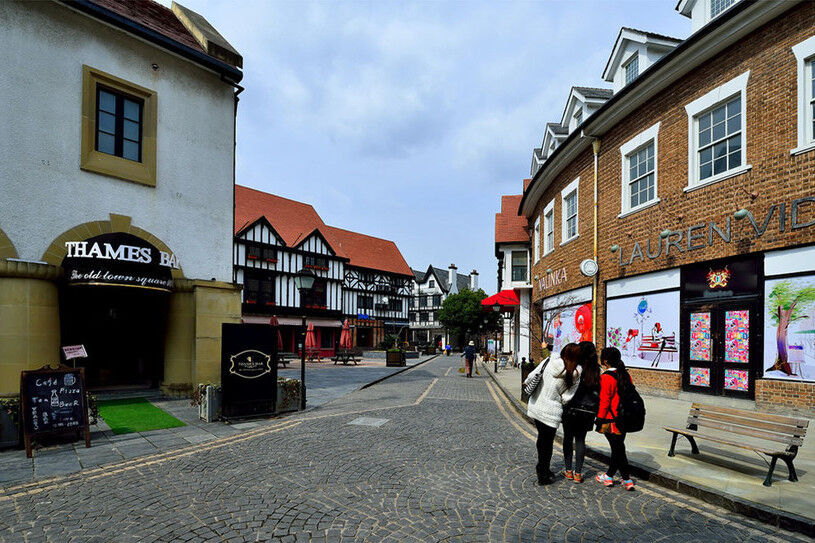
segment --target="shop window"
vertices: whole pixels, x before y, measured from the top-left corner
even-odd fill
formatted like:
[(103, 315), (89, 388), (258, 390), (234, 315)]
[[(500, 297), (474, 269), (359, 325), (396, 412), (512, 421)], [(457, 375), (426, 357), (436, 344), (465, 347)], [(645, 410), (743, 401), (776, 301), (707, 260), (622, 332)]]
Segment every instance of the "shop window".
[(535, 221), (533, 233), (533, 246), (534, 262), (537, 263), (540, 259), (540, 216)]
[(513, 282), (527, 282), (527, 251), (512, 251), (512, 261), (511, 278)]
[(797, 84), (798, 90), (797, 94), (798, 126), (798, 146), (790, 152), (794, 155), (815, 149), (815, 36), (814, 36), (792, 47), (793, 52), (797, 62)]
[(544, 214), (544, 256), (550, 253), (554, 250), (554, 199), (545, 207)]
[(638, 54), (635, 54), (628, 62), (624, 67), (625, 83), (627, 85), (637, 78), (639, 74), (638, 67)]
[(326, 280), (317, 278), (315, 280), (311, 291), (304, 293), (301, 297), (301, 307), (315, 309), (327, 309), (327, 284)]
[(620, 148), (622, 160), (622, 193), (621, 216), (634, 212), (654, 204), (658, 202), (657, 193), (657, 143), (660, 123), (656, 123), (624, 144)]
[(273, 276), (269, 275), (254, 273), (250, 273), (247, 271), (244, 284), (244, 303), (259, 307), (275, 306), (275, 281)]
[(373, 309), (373, 296), (363, 296), (359, 295), (357, 298), (357, 309)]
[(686, 192), (745, 172), (751, 168), (746, 163), (745, 143), (746, 139), (746, 88), (749, 75), (748, 71), (713, 90), (685, 107), (689, 117), (689, 183)]
[(389, 298), (389, 310), (392, 311), (401, 312), (402, 310), (402, 300), (398, 298)]
[(571, 183), (561, 192), (562, 206), (562, 239), (561, 246), (578, 237), (578, 189), (579, 177)]
[(82, 127), (80, 165), (81, 169), (154, 187), (156, 183), (156, 128), (157, 96), (155, 92), (87, 66), (83, 66)]

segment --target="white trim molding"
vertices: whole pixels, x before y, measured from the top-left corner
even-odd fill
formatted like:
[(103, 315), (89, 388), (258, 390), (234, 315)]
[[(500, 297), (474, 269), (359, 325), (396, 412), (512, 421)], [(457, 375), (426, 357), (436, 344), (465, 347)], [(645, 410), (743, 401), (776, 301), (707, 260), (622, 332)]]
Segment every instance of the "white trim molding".
[[(661, 122), (656, 123), (620, 146), (621, 160), (621, 208), (620, 217), (625, 216), (651, 206), (659, 202), (658, 191), (658, 135)], [(630, 194), (628, 190), (630, 183), (628, 173), (627, 160), (631, 154), (640, 150), (652, 142), (654, 146), (654, 167), (653, 171), (654, 181), (654, 198), (635, 207), (631, 207), (630, 202)]]
[[(560, 245), (562, 246), (575, 239), (579, 236), (579, 194), (578, 190), (580, 178), (578, 177), (561, 191), (561, 241)], [(566, 198), (574, 193), (575, 197), (575, 235), (569, 237), (567, 234), (567, 215)]]
[(541, 242), (541, 218), (542, 217), (538, 216), (535, 221), (534, 225), (533, 236), (533, 242), (534, 262), (536, 263), (540, 260), (541, 250), (540, 244)]
[[(554, 251), (555, 244), (554, 239), (554, 206), (555, 200), (553, 199), (545, 206), (543, 214), (544, 219), (543, 222), (543, 255), (544, 257)], [(547, 245), (548, 236), (547, 221), (547, 216), (551, 215), (552, 242), (551, 247)]]
[[(699, 187), (706, 186), (749, 170), (751, 166), (747, 164), (747, 125), (746, 106), (747, 100), (746, 89), (750, 74), (749, 70), (719, 86), (685, 106), (688, 117), (688, 184), (685, 191), (689, 191)], [(733, 98), (738, 95), (741, 99), (740, 128), (741, 138), (741, 159), (740, 166), (725, 171), (702, 180), (699, 179), (697, 141), (698, 137), (697, 116)]]
[(798, 146), (791, 150), (791, 154), (795, 155), (815, 149), (815, 132), (813, 128), (813, 108), (811, 104), (813, 99), (812, 79), (815, 68), (809, 61), (815, 62), (815, 35), (793, 46), (792, 51), (797, 61), (797, 83), (798, 89), (797, 94), (798, 140)]

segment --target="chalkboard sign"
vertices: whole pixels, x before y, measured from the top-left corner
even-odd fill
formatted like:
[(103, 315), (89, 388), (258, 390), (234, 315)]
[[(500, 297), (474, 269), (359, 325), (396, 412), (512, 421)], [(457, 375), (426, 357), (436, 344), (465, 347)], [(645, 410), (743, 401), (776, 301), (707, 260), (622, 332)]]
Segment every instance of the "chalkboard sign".
[(264, 324), (239, 324), (223, 323), (222, 328), (222, 359), (221, 364), (222, 412), (225, 418), (233, 418), (270, 415), (276, 411), (278, 328)]
[(32, 456), (31, 442), (32, 438), (76, 432), (79, 437), (84, 432), (86, 447), (90, 447), (90, 437), (85, 392), (83, 368), (72, 368), (62, 365), (57, 370), (46, 366), (38, 370), (21, 372), (21, 380), (20, 393), (22, 409), (24, 435), (27, 458)]

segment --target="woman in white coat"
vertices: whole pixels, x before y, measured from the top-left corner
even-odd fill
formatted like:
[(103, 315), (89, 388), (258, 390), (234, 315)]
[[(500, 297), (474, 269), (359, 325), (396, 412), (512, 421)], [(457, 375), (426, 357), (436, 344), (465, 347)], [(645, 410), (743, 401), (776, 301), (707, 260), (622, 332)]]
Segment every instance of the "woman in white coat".
[(553, 352), (547, 363), (541, 363), (526, 379), (525, 384), (530, 382), (536, 374), (541, 375), (541, 382), (529, 399), (527, 415), (534, 420), (538, 433), (536, 444), (538, 455), (538, 463), (536, 467), (538, 485), (544, 485), (552, 483), (554, 475), (550, 469), (554, 438), (562, 417), (564, 405), (570, 401), (578, 388), (581, 368), (578, 364), (580, 350), (577, 344), (569, 343), (561, 351), (560, 356)]

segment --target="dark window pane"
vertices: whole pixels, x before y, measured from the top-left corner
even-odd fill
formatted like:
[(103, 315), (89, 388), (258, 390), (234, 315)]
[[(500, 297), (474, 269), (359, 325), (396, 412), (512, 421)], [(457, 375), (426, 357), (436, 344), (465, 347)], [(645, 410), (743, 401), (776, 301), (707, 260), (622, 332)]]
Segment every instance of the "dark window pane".
[(720, 106), (712, 111), (712, 121), (713, 125), (723, 122), (725, 120), (726, 112), (725, 106)]
[(712, 174), (712, 165), (710, 162), (706, 163), (705, 163), (700, 166), (700, 179), (705, 179), (711, 176)]
[(114, 95), (106, 91), (100, 90), (99, 93), (99, 104), (98, 106), (100, 110), (108, 112), (114, 115), (116, 108), (115, 103), (116, 99)]
[(728, 119), (727, 124), (727, 134), (731, 134), (740, 130), (740, 113)]
[(726, 133), (726, 126), (724, 121), (718, 123), (713, 125), (712, 132), (712, 137), (713, 141), (715, 141), (725, 137)]
[(124, 99), (124, 118), (132, 120), (138, 122), (140, 119), (140, 104), (136, 102), (126, 99)]
[(741, 152), (735, 152), (728, 155), (729, 169), (732, 169), (741, 165)]
[(738, 97), (727, 104), (727, 114), (729, 118), (735, 115), (740, 114), (741, 106), (741, 99), (742, 98)]
[(703, 149), (700, 153), (700, 159), (701, 163), (706, 163), (711, 161), (712, 157), (712, 149), (710, 148), (705, 148), (707, 149)]
[(98, 119), (98, 129), (103, 132), (110, 134), (115, 134), (115, 116), (106, 112), (100, 111)]
[(699, 118), (699, 128), (700, 132), (704, 130), (706, 130), (710, 128), (710, 117), (707, 113)]
[(738, 150), (740, 150), (741, 146), (741, 136), (742, 135), (738, 134), (726, 140), (728, 141), (728, 151), (731, 152)]
[(123, 140), (123, 158), (134, 161), (139, 161), (139, 144), (127, 140)]
[(128, 120), (123, 121), (124, 134), (124, 138), (135, 142), (139, 142), (139, 124)]
[(111, 154), (111, 155), (115, 153), (115, 139), (113, 135), (107, 134), (99, 131), (98, 135), (98, 139), (97, 150), (104, 153)]
[(727, 158), (723, 157), (714, 161), (714, 173), (717, 174), (721, 173), (727, 170)]
[(714, 150), (714, 158), (717, 159), (723, 156), (727, 153), (727, 142), (726, 141), (715, 144), (713, 148)]
[(699, 145), (701, 146), (709, 144), (711, 140), (711, 132), (709, 128), (704, 130), (700, 130), (699, 137)]

